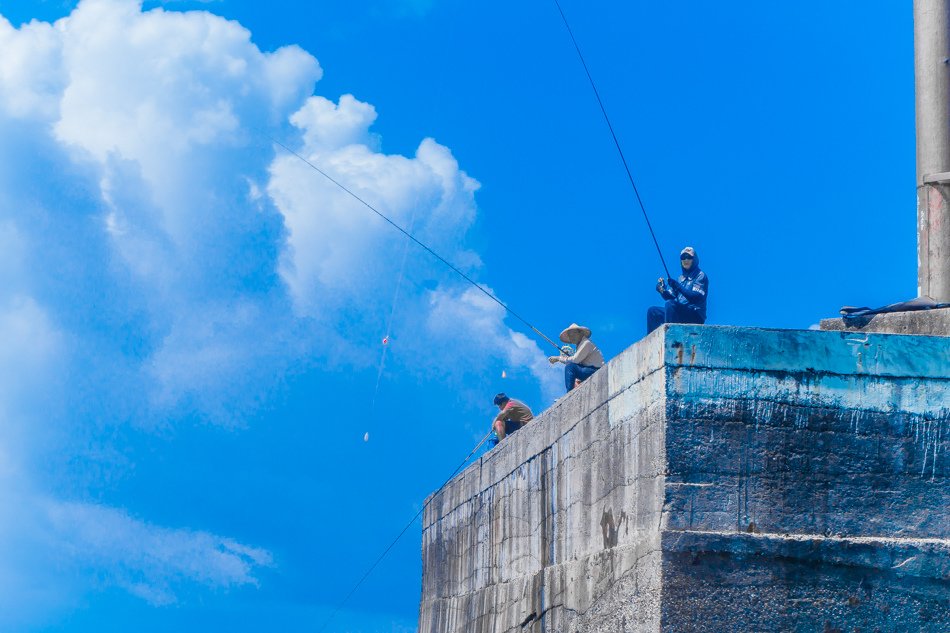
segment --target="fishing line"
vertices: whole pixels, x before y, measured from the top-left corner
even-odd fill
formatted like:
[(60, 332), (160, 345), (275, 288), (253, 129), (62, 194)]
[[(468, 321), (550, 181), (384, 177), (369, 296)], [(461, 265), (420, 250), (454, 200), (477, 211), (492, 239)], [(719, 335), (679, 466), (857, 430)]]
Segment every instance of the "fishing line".
[[(410, 242), (406, 240), (404, 247), (400, 269), (395, 288), (392, 301), (391, 309), (386, 328), (386, 332), (382, 342), (383, 347), (380, 358), (376, 383), (372, 400), (371, 409), (371, 422), (375, 417), (376, 403), (383, 373), (386, 356), (389, 346), (392, 327), (398, 299), (405, 274), (405, 270), (407, 261)], [(413, 228), (415, 219), (416, 207), (414, 205), (407, 230), (411, 232)]]
[[(428, 506), (427, 501), (385, 549), (377, 558), (338, 605), (321, 627), (320, 632), (324, 631), (337, 614), (372, 572), (381, 562), (408, 530), (422, 514)], [(429, 498), (432, 499), (455, 477), (468, 461), (488, 439), (492, 433), (491, 430), (461, 462), (455, 470), (439, 487)]]
[(668, 278), (671, 276), (643, 202), (620, 144), (600, 95), (584, 57), (564, 12), (558, 0), (553, 0), (559, 12), (587, 76), (620, 157), (650, 233), (655, 245), (662, 264)]
[(273, 142), (295, 156), (366, 207), (393, 227), (432, 255), (510, 314), (519, 320), (546, 341), (560, 351), (560, 346), (487, 290), (443, 257), (386, 216), (369, 203), (301, 155), (279, 141), (271, 137)]

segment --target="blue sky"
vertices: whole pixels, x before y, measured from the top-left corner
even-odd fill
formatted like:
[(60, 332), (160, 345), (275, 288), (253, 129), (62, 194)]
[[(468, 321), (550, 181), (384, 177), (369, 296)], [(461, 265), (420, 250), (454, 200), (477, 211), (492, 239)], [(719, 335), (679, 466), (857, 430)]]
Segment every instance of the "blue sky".
[[(559, 393), (560, 373), (546, 364), (544, 343), (366, 210), (269, 140), (275, 137), (303, 152), (481, 282), (551, 337), (574, 320), (589, 326), (608, 357), (640, 339), (661, 267), (596, 103), (553, 3), (437, 0), (132, 2), (127, 0), (0, 1), (0, 417), (0, 629), (16, 631), (316, 631), (373, 559), (487, 430), (493, 393), (503, 389), (542, 411)], [(564, 0), (670, 265), (683, 245), (695, 246), (711, 279), (710, 323), (806, 329), (844, 304), (880, 305), (916, 295), (912, 3), (622, 3)], [(420, 579), (418, 523), (328, 627), (333, 632), (415, 631)], [(380, 360), (390, 318), (390, 342), (381, 374)]]

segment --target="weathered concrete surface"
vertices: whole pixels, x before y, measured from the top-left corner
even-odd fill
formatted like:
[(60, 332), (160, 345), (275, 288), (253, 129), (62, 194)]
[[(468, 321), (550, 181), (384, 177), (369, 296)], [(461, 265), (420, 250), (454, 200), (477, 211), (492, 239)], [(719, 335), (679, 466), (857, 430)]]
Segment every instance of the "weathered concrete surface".
[(947, 592), (948, 575), (946, 543), (938, 540), (892, 540), (782, 537), (755, 535), (706, 535), (689, 532), (668, 532), (664, 534), (662, 630), (719, 633), (726, 631), (813, 631), (817, 632), (888, 631), (947, 631), (950, 626)]
[(947, 631), (950, 620), (950, 493), (946, 453), (950, 439), (950, 338), (675, 325), (662, 328), (622, 353), (582, 386), (458, 476), (428, 501), (423, 526), (423, 581), (419, 632), (845, 631)]
[(950, 308), (883, 314), (846, 320), (839, 318), (824, 319), (820, 321), (820, 329), (826, 331), (858, 331), (876, 333), (886, 333), (940, 336), (950, 336)]

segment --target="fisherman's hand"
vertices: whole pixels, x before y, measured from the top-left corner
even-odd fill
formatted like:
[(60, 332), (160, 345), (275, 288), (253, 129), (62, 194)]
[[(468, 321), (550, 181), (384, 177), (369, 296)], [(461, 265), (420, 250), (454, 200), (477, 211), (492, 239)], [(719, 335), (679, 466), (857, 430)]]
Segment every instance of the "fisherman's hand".
[(668, 281), (670, 288), (678, 292), (682, 293), (683, 288), (681, 284), (676, 280), (670, 278)]
[(663, 294), (666, 289), (663, 278), (659, 278), (656, 285), (656, 289), (658, 293)]
[(551, 356), (547, 358), (550, 364), (555, 364), (560, 360), (560, 356)]

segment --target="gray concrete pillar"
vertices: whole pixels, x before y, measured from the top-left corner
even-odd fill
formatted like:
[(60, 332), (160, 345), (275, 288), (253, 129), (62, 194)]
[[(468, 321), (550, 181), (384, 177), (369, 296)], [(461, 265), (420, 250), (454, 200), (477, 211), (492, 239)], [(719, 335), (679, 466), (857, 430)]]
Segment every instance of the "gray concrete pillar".
[(917, 167), (918, 230), (918, 295), (926, 295), (943, 302), (950, 302), (950, 10), (950, 0), (914, 0)]

